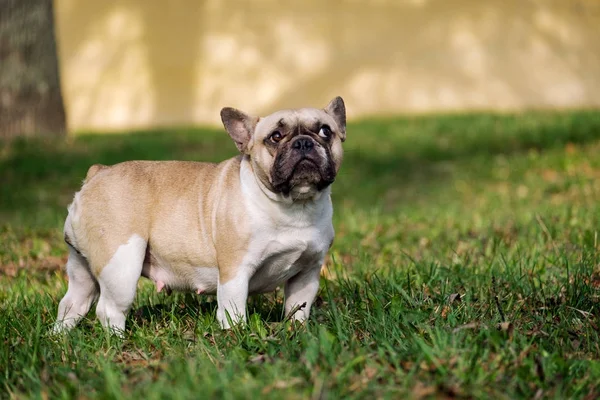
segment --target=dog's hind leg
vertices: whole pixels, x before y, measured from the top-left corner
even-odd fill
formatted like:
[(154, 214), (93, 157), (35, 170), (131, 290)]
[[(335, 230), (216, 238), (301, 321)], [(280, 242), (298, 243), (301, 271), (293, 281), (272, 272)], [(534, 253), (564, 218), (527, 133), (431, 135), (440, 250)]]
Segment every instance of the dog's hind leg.
[(92, 304), (96, 299), (99, 291), (97, 282), (91, 272), (87, 260), (76, 250), (69, 245), (69, 255), (66, 268), (69, 279), (67, 292), (59, 304), (57, 320), (54, 326), (54, 332), (57, 333), (69, 330), (77, 324), (81, 318), (87, 314)]
[(98, 280), (100, 288), (100, 297), (97, 304), (96, 313), (101, 323), (106, 327), (120, 334), (124, 331), (126, 316), (134, 300), (138, 281), (141, 275), (146, 251), (147, 241), (139, 235), (135, 234), (129, 238), (128, 242), (119, 246), (107, 265), (104, 266), (98, 275)]

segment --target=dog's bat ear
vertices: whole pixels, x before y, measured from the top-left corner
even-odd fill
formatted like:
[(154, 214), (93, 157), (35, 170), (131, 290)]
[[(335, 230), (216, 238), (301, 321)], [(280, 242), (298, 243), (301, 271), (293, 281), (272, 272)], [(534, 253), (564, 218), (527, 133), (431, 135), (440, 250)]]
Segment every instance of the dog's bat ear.
[(250, 116), (239, 110), (229, 107), (224, 107), (220, 113), (222, 122), (226, 130), (235, 143), (240, 152), (245, 153), (247, 149), (247, 146), (254, 131), (259, 118)]
[(337, 96), (329, 103), (325, 109), (326, 113), (333, 117), (340, 130), (340, 136), (342, 141), (346, 141), (346, 110), (344, 102), (341, 96)]

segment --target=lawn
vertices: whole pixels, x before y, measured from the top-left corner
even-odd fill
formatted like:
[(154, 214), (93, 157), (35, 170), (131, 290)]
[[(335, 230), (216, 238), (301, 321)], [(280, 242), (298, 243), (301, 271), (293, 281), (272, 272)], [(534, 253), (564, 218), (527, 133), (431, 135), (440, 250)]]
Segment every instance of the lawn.
[(67, 283), (63, 268), (67, 249), (61, 238), (66, 207), (91, 164), (137, 159), (220, 160), (235, 154), (235, 147), (223, 130), (181, 129), (114, 135), (83, 135), (63, 140), (31, 140), (0, 143), (0, 397), (31, 398), (252, 398), (429, 398), (598, 398), (600, 394), (600, 267), (598, 259), (600, 216), (600, 111), (573, 111), (498, 115), (488, 114), (429, 116), (365, 120), (349, 124), (344, 165), (333, 188), (336, 239), (326, 265), (316, 306), (307, 326), (293, 326), (282, 320), (282, 292), (254, 297), (249, 302), (249, 325), (222, 332), (215, 320), (216, 299), (189, 294), (158, 294), (151, 283), (142, 279), (123, 341), (102, 330), (92, 313), (68, 336), (55, 338), (48, 333)]

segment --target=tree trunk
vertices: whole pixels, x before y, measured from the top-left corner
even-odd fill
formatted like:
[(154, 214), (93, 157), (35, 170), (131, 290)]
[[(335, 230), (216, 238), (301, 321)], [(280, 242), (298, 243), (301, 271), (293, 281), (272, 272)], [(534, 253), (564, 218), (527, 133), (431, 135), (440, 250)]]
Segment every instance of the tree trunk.
[(52, 0), (0, 0), (0, 138), (36, 135), (54, 136), (64, 134), (66, 130), (65, 115), (60, 85), (55, 37)]

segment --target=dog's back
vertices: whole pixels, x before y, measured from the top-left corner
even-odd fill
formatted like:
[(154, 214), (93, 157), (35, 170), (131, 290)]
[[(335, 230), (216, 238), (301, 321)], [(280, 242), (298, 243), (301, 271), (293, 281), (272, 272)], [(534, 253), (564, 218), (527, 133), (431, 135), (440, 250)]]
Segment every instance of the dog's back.
[(212, 181), (212, 176), (218, 168), (216, 164), (193, 162), (167, 161), (131, 161), (109, 166), (97, 164), (90, 167), (81, 190), (75, 194), (65, 225), (65, 238), (68, 243), (87, 258), (93, 273), (97, 275), (108, 262), (119, 246), (127, 242), (132, 235), (137, 234), (147, 242), (152, 234), (152, 222), (161, 219), (171, 221), (161, 226), (174, 229), (170, 236), (175, 236), (177, 228), (184, 223), (187, 229), (199, 230), (199, 216), (197, 207), (187, 207), (184, 211), (177, 206), (183, 204), (198, 204), (198, 197), (205, 192), (201, 187), (204, 183)]

